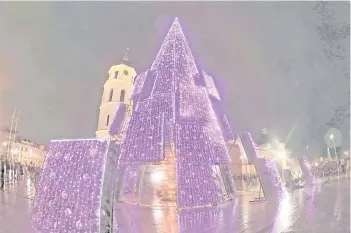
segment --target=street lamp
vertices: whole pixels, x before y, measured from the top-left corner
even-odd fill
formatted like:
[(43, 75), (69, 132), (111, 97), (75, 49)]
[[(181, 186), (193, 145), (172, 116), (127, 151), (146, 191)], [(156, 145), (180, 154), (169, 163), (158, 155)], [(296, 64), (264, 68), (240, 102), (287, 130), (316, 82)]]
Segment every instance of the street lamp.
[(329, 137), (333, 142), (334, 149), (335, 155), (336, 159), (337, 157), (336, 146), (335, 142), (335, 138), (334, 134), (330, 134), (330, 137)]
[(160, 183), (164, 178), (164, 172), (162, 171), (154, 171), (151, 175), (151, 179), (153, 183)]
[(336, 149), (335, 138), (334, 134), (330, 134), (330, 138), (333, 142), (334, 149), (335, 157), (337, 161), (337, 166), (338, 180), (339, 178), (339, 165), (337, 155)]
[(5, 152), (5, 149), (7, 145), (7, 142), (5, 141), (3, 141), (1, 145), (2, 145), (3, 148), (0, 149), (1, 152), (0, 157), (1, 161), (3, 159), (5, 159), (5, 154), (6, 156)]

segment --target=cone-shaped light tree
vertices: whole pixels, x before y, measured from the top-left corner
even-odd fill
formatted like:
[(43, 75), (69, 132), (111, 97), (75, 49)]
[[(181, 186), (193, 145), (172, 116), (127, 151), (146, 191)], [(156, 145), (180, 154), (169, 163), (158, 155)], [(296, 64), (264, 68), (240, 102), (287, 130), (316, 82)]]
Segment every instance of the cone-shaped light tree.
[[(176, 173), (168, 172), (164, 179), (174, 179), (174, 190), (161, 190), (160, 193), (176, 193), (177, 206), (182, 207), (188, 207), (216, 205), (223, 201), (223, 192), (230, 196), (234, 195), (234, 184), (229, 170), (225, 164), (231, 163), (226, 145), (226, 141), (233, 138), (227, 118), (221, 107), (218, 91), (211, 77), (206, 73), (198, 68), (178, 20), (175, 19), (152, 66), (146, 71), (138, 75), (132, 97), (134, 104), (134, 110), (128, 125), (125, 136), (122, 142), (119, 163), (120, 168), (146, 163), (154, 163), (162, 165), (162, 161), (169, 161), (163, 164), (168, 170), (172, 168), (168, 165), (170, 160)], [(110, 132), (117, 131), (111, 128)]]

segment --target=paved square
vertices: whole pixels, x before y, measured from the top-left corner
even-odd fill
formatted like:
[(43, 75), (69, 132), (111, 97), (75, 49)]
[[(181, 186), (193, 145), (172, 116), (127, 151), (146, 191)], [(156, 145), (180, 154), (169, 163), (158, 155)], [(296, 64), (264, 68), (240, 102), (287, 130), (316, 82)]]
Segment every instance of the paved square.
[[(240, 193), (236, 203), (227, 203), (217, 208), (209, 208), (178, 212), (174, 209), (151, 208), (130, 205), (119, 203), (115, 208), (116, 221), (119, 227), (119, 233), (165, 233), (234, 233), (238, 232), (243, 233), (312, 233), (350, 233), (350, 179), (343, 179), (319, 182), (315, 187), (308, 187), (289, 193), (288, 198), (284, 200), (278, 205), (270, 203), (250, 204), (247, 203), (255, 197), (246, 192)], [(4, 191), (0, 191), (0, 233), (33, 233), (30, 220), (33, 194), (33, 184), (28, 181), (16, 185), (8, 186)]]

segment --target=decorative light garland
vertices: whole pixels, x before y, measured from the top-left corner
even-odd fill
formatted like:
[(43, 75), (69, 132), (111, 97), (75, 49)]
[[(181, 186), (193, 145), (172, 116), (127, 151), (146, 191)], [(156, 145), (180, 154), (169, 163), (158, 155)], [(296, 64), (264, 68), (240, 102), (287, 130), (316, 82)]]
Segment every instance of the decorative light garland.
[(268, 159), (258, 158), (254, 161), (256, 169), (256, 170), (260, 178), (261, 186), (263, 190), (266, 199), (269, 200), (277, 201), (281, 200), (282, 197), (283, 199), (284, 194), (282, 186), (282, 181), (277, 168), (274, 160), (272, 159)]
[(128, 106), (125, 104), (119, 104), (116, 110), (116, 112), (112, 122), (110, 126), (109, 133), (109, 135), (114, 135), (117, 133), (121, 132), (126, 119), (126, 114), (128, 110)]
[(119, 166), (122, 167), (122, 166), (145, 162), (153, 162), (162, 160), (164, 156), (163, 155), (163, 115), (155, 113), (152, 115), (149, 113), (142, 114), (138, 112), (134, 112), (130, 121), (128, 129), (124, 140), (122, 144), (120, 157), (119, 162)]
[(204, 71), (202, 71), (204, 76), (205, 82), (210, 95), (211, 95), (218, 100), (221, 100), (219, 93), (214, 83), (213, 78)]
[(143, 72), (136, 76), (133, 91), (131, 97), (132, 95), (132, 99), (137, 97), (136, 96), (141, 92), (141, 91), (145, 81), (146, 77), (148, 73), (148, 70), (147, 70)]
[[(231, 176), (224, 165), (223, 174), (216, 172), (215, 165), (231, 163), (223, 134), (223, 126), (213, 108), (210, 96), (219, 97), (212, 79), (208, 76), (202, 85), (198, 85), (195, 79), (201, 77), (187, 42), (177, 19), (176, 19), (167, 35), (158, 55), (151, 68), (137, 77), (132, 97), (135, 102), (134, 107), (134, 113), (128, 123), (128, 129), (122, 143), (118, 167), (127, 167), (126, 181), (133, 179), (135, 182), (126, 182), (123, 188), (125, 194), (136, 187), (138, 173), (136, 166), (142, 163), (160, 161), (164, 159), (164, 147), (175, 142), (177, 195), (179, 207), (190, 207), (212, 205), (216, 205), (223, 201), (223, 195), (220, 182), (221, 176), (227, 181)], [(33, 224), (36, 231), (41, 233), (98, 232), (102, 229), (102, 221), (107, 218), (101, 217), (111, 215), (100, 208), (108, 204), (107, 200), (103, 200), (103, 195), (111, 196), (111, 187), (104, 188), (105, 183), (110, 184), (111, 180), (109, 176), (113, 169), (107, 169), (106, 165), (112, 161), (111, 157), (116, 152), (108, 152), (111, 144), (104, 140), (92, 140), (52, 141), (50, 147), (40, 179), (33, 214)], [(127, 110), (125, 105), (120, 105), (118, 109), (110, 130), (111, 135), (120, 130), (123, 119)], [(230, 193), (235, 184), (226, 181), (226, 188)]]
[[(189, 46), (183, 33), (177, 18), (172, 25), (151, 68), (136, 77), (136, 86), (133, 92), (134, 112), (128, 126), (125, 139), (122, 143), (121, 155), (118, 166), (128, 166), (140, 163), (160, 161), (164, 159), (163, 149), (166, 142), (174, 142), (175, 148), (178, 207), (187, 207), (217, 205), (222, 201), (221, 197), (222, 193), (218, 179), (218, 174), (213, 169), (214, 165), (231, 163), (223, 133), (223, 127), (221, 122), (218, 118), (210, 100), (210, 95), (220, 100), (218, 92), (211, 77), (205, 73), (200, 73), (197, 67)], [(199, 85), (196, 80), (203, 76), (203, 85)]]
[(100, 232), (100, 220), (101, 194), (106, 155), (109, 145), (109, 141), (93, 139), (95, 140), (72, 140), (52, 141), (45, 161), (44, 167), (41, 173), (36, 195), (33, 212), (33, 226), (36, 232), (47, 233), (89, 232)]
[(242, 132), (238, 134), (246, 154), (247, 158), (246, 158), (249, 164), (253, 164), (254, 162), (258, 157), (258, 152), (257, 152), (255, 144), (250, 133), (251, 132)]
[[(179, 233), (183, 233), (206, 232), (225, 232), (225, 224), (228, 222), (223, 221), (226, 216), (230, 216), (230, 219), (234, 217), (232, 212), (233, 210), (232, 206), (227, 206), (227, 209), (221, 208), (198, 208), (181, 211), (178, 215)], [(236, 232), (236, 230), (232, 228), (233, 232)]]
[(222, 128), (223, 136), (226, 141), (235, 140), (236, 138), (236, 134), (234, 135), (232, 130), (228, 119), (226, 114), (224, 114), (223, 116), (222, 114), (221, 120), (221, 124)]
[(259, 158), (258, 155), (255, 144), (249, 132), (243, 132), (238, 134), (245, 151), (246, 156), (249, 164), (254, 164), (258, 175), (260, 179), (261, 185), (266, 199), (275, 200), (280, 200), (283, 196), (282, 181), (275, 162), (273, 159), (267, 159)]

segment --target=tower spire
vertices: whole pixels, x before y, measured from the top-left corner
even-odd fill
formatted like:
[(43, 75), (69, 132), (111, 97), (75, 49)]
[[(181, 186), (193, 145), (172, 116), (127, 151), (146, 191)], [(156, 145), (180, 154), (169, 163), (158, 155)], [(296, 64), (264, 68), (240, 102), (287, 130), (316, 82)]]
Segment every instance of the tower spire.
[(129, 48), (127, 48), (125, 52), (124, 56), (122, 60), (122, 64), (128, 64), (129, 62), (128, 54), (129, 50)]

